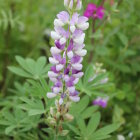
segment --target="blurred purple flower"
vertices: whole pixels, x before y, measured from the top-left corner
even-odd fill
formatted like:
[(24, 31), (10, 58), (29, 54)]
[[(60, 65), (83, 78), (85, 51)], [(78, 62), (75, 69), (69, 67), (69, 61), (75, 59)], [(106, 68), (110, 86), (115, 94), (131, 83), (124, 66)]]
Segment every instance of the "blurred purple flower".
[(104, 98), (98, 97), (97, 99), (93, 100), (93, 105), (97, 105), (103, 107), (101, 108), (106, 108), (108, 102), (108, 98)]
[(89, 3), (84, 13), (84, 16), (88, 18), (92, 18), (90, 17), (95, 18), (102, 19), (104, 16), (104, 8), (101, 6), (97, 7), (95, 4), (91, 3)]

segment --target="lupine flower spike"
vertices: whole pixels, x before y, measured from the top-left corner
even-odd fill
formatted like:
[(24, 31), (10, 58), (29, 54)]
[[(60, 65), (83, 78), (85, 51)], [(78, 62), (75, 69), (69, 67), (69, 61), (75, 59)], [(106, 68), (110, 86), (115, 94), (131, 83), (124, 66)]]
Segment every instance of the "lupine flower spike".
[(85, 30), (89, 27), (88, 18), (84, 16), (81, 16), (76, 12), (81, 9), (82, 5), (82, 1), (80, 0), (64, 0), (64, 4), (66, 8), (67, 8), (69, 12), (65, 11), (60, 12), (57, 16), (57, 17), (54, 21), (54, 31), (51, 32), (51, 36), (54, 41), (54, 45), (50, 50), (52, 57), (49, 58), (49, 60), (52, 65), (51, 69), (48, 73), (48, 75), (50, 79), (54, 84), (51, 92), (47, 93), (47, 97), (49, 98), (53, 98), (57, 96), (59, 96), (59, 104), (62, 105), (65, 99), (69, 99), (77, 103), (80, 99), (79, 95), (78, 97), (79, 92), (75, 89), (75, 84), (77, 84), (79, 80), (83, 75), (82, 69), (83, 65), (82, 64), (83, 58), (86, 54), (87, 52), (84, 48), (85, 46), (84, 41), (85, 35), (84, 30)]

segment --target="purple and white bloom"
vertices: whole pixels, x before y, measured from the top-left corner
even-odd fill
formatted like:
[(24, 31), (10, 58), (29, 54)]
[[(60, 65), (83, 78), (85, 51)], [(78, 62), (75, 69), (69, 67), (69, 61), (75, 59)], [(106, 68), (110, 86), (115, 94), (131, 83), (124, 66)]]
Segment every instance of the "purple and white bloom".
[(53, 65), (48, 73), (48, 75), (50, 79), (54, 84), (51, 92), (47, 93), (47, 97), (49, 98), (53, 98), (54, 97), (59, 96), (59, 100), (58, 101), (59, 105), (63, 104), (65, 99), (69, 98), (72, 101), (77, 102), (80, 100), (79, 93), (74, 86), (78, 83), (79, 79), (85, 74), (82, 72), (83, 64), (82, 66), (83, 57), (87, 54), (87, 50), (84, 49), (85, 45), (84, 43), (85, 35), (84, 31), (89, 27), (88, 18), (84, 16), (80, 16), (77, 12), (77, 10), (80, 10), (82, 6), (82, 1), (80, 0), (64, 0), (64, 4), (66, 8), (67, 8), (69, 12), (65, 11), (60, 12), (57, 16), (57, 17), (54, 21), (54, 29), (51, 33), (51, 36), (54, 41), (54, 46), (51, 47), (50, 51), (53, 57), (49, 57), (49, 62)]
[(93, 105), (97, 105), (103, 107), (101, 108), (106, 108), (108, 101), (109, 98), (108, 97), (104, 98), (98, 97), (97, 99), (93, 100)]

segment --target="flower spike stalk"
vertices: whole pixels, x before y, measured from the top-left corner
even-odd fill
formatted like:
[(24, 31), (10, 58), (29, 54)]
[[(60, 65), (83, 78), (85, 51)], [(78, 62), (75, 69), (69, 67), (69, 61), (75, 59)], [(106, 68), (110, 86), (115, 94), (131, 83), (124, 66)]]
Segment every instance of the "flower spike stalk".
[(58, 14), (57, 13), (57, 17), (54, 21), (54, 31), (51, 32), (51, 36), (54, 41), (54, 45), (50, 50), (52, 57), (49, 58), (49, 62), (53, 65), (48, 73), (48, 75), (50, 79), (54, 84), (52, 88), (52, 91), (47, 93), (47, 97), (49, 98), (53, 98), (57, 96), (59, 97), (59, 102), (58, 100), (59, 106), (63, 104), (65, 100), (70, 100), (76, 102), (80, 101), (80, 97), (78, 96), (79, 92), (75, 89), (75, 84), (77, 84), (79, 80), (83, 75), (82, 69), (83, 65), (82, 64), (83, 58), (86, 54), (87, 52), (88, 51), (84, 49), (85, 46), (84, 41), (85, 35), (84, 31), (89, 27), (88, 18), (84, 16), (80, 16), (77, 11), (81, 9), (82, 5), (82, 1), (80, 0), (64, 0), (64, 6), (66, 7), (67, 11), (63, 11)]

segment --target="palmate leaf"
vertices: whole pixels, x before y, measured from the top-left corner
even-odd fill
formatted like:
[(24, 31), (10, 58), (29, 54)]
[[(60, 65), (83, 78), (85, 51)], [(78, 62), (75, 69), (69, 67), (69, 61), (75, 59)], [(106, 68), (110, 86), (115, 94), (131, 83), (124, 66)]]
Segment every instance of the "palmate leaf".
[(110, 134), (116, 130), (120, 127), (120, 124), (113, 124), (106, 126), (98, 130), (93, 134), (91, 135), (93, 136), (89, 137), (89, 139), (93, 139), (98, 140), (106, 139), (106, 137), (109, 137), (109, 133)]
[(80, 115), (82, 119), (86, 119), (92, 116), (94, 112), (98, 109), (98, 106), (92, 106), (87, 108), (80, 114), (82, 115)]
[(22, 109), (15, 108), (17, 109), (13, 109), (12, 111), (8, 109), (3, 110), (2, 113), (3, 111), (2, 116), (2, 118), (0, 118), (0, 127), (5, 126), (5, 133), (6, 135), (10, 135), (11, 136), (15, 134), (14, 132), (22, 132), (27, 131), (38, 125), (39, 121), (39, 116), (36, 116), (32, 117), (28, 116), (26, 112), (21, 110)]
[(84, 96), (80, 101), (81, 102), (75, 103), (73, 103), (70, 109), (69, 113), (76, 117), (78, 120), (79, 117), (83, 119), (86, 119), (92, 116), (95, 111), (97, 111), (98, 107), (99, 106), (92, 106), (88, 107), (89, 103), (89, 97), (88, 96)]
[(73, 115), (75, 119), (71, 124), (67, 124), (67, 125), (71, 131), (72, 130), (76, 135), (76, 137), (75, 138), (79, 140), (93, 140), (91, 139), (100, 140), (106, 139), (112, 136), (109, 135), (116, 130), (120, 125), (118, 124), (114, 124), (106, 126), (100, 129), (97, 129), (100, 123), (101, 116), (99, 112), (96, 112), (98, 108), (98, 106), (89, 106), (88, 108), (89, 102), (89, 98), (88, 96), (84, 96), (79, 103), (76, 104), (72, 104), (71, 108), (69, 113)]
[(74, 115), (75, 116), (77, 116), (88, 106), (89, 102), (89, 97), (87, 96), (85, 96), (80, 100), (81, 101), (76, 104), (73, 104), (73, 105), (70, 110), (70, 113)]
[(107, 95), (102, 92), (101, 93), (101, 89), (105, 89), (103, 90), (107, 89), (113, 85), (114, 84), (107, 82), (103, 82), (105, 81), (103, 80), (108, 78), (108, 73), (105, 72), (96, 74), (94, 68), (93, 70), (93, 65), (89, 65), (85, 72), (85, 74), (83, 78), (81, 79), (83, 80), (80, 80), (76, 87), (77, 87), (77, 89), (83, 93), (85, 93), (89, 96), (95, 95), (96, 96), (100, 96), (107, 97)]
[[(29, 86), (27, 90), (29, 94), (35, 97), (39, 97), (41, 99), (43, 97), (47, 98), (46, 97), (46, 94), (48, 90), (46, 89), (48, 88), (44, 88), (44, 86), (43, 87), (42, 83), (38, 82), (40, 81), (31, 80), (27, 80), (27, 81), (30, 85), (30, 88)], [(48, 87), (47, 83), (45, 80), (43, 84), (46, 85), (45, 86), (46, 87)]]
[(37, 99), (33, 98), (35, 99), (30, 99), (26, 97), (20, 97), (20, 100), (24, 102), (24, 103), (18, 106), (18, 107), (27, 111), (29, 116), (39, 115), (45, 113), (45, 111), (42, 101), (39, 99)]
[(93, 114), (89, 121), (87, 126), (85, 135), (88, 136), (90, 136), (97, 128), (100, 122), (100, 120), (101, 116), (99, 112), (97, 112)]
[(12, 66), (9, 66), (8, 69), (12, 72), (18, 75), (19, 76), (28, 78), (32, 78), (32, 76), (27, 72), (20, 68)]
[(30, 58), (24, 59), (22, 57), (18, 56), (16, 56), (16, 60), (20, 66), (21, 67), (16, 67), (12, 66), (8, 67), (9, 70), (14, 73), (20, 76), (27, 78), (35, 79), (39, 79), (41, 77), (45, 78), (47, 77), (47, 73), (50, 68), (50, 65), (46, 65), (46, 59), (45, 57), (41, 57), (37, 59), (37, 61), (34, 60)]

